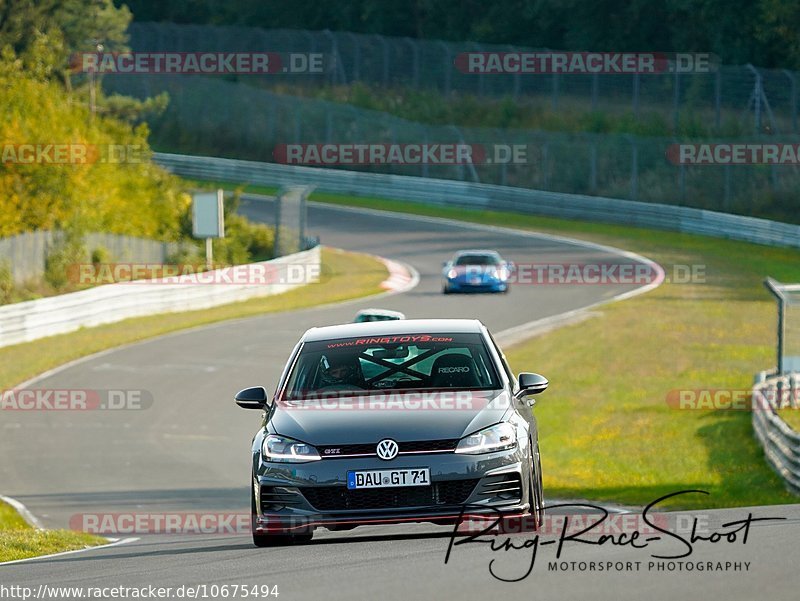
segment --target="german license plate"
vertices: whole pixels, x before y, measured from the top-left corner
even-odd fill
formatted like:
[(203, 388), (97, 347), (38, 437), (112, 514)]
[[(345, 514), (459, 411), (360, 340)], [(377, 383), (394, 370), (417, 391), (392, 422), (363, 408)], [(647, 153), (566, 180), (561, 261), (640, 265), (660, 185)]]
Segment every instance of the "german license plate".
[(431, 484), (430, 478), (429, 468), (414, 468), (410, 469), (376, 470), (354, 471), (347, 471), (347, 489), (358, 489), (392, 487), (417, 486), (427, 486)]

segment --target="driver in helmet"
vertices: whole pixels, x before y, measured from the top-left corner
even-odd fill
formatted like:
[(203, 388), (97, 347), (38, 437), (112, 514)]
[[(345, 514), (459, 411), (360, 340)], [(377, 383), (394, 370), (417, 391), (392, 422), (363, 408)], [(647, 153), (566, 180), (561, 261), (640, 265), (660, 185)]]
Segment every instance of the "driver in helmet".
[(365, 384), (360, 368), (357, 356), (347, 353), (339, 353), (327, 356), (328, 367), (323, 373), (324, 386), (348, 386), (364, 388)]

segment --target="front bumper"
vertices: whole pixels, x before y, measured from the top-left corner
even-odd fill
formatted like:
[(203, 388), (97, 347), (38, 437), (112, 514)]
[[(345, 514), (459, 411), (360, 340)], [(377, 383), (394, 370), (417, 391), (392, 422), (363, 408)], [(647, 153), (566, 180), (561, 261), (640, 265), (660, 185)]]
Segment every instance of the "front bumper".
[[(347, 529), (360, 525), (416, 522), (455, 523), (464, 518), (504, 515), (525, 515), (529, 510), (527, 494), (529, 476), (522, 468), (529, 463), (523, 458), (524, 450), (517, 449), (481, 455), (469, 455), (450, 453), (401, 456), (387, 463), (374, 457), (362, 458), (327, 459), (303, 464), (282, 464), (259, 461), (257, 473), (253, 483), (256, 501), (255, 532), (261, 534), (272, 533), (308, 532), (319, 526), (334, 530)], [(352, 470), (398, 469), (428, 467), (431, 474), (431, 486), (348, 490), (346, 484), (346, 473)]]
[(454, 280), (447, 279), (444, 284), (448, 291), (453, 292), (505, 292), (509, 286), (506, 281), (496, 280), (486, 280), (475, 283), (470, 283), (466, 281)]

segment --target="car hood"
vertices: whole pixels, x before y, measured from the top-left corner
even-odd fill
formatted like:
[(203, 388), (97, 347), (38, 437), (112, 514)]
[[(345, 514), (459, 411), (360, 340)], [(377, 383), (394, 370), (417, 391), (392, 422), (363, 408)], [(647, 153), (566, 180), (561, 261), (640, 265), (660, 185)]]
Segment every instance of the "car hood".
[(450, 439), (457, 439), (501, 421), (512, 405), (509, 394), (505, 391), (455, 392), (380, 393), (368, 396), (353, 396), (327, 399), (323, 401), (278, 401), (269, 422), (276, 433), (314, 445), (356, 444), (377, 442), (384, 438), (391, 438), (399, 442)]

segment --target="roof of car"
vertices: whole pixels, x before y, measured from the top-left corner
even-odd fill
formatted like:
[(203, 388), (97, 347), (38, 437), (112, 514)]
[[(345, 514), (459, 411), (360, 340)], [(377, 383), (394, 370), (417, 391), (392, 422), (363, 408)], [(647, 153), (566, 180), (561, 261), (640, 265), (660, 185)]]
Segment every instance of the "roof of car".
[(369, 308), (367, 309), (363, 309), (358, 311), (357, 315), (367, 314), (384, 315), (404, 315), (398, 311), (385, 309), (375, 308)]
[(455, 253), (456, 256), (468, 254), (473, 255), (471, 254), (480, 255), (498, 255), (499, 257), (499, 252), (495, 250), (485, 249), (473, 249), (471, 250), (460, 250)]
[(453, 333), (478, 333), (482, 331), (483, 324), (478, 319), (413, 319), (409, 320), (400, 320), (343, 324), (309, 329), (302, 338), (305, 342), (346, 338), (360, 336), (382, 336), (426, 333), (430, 334)]

